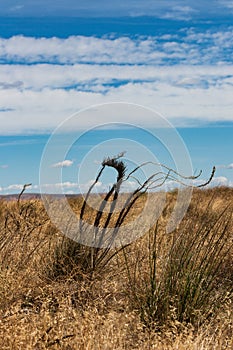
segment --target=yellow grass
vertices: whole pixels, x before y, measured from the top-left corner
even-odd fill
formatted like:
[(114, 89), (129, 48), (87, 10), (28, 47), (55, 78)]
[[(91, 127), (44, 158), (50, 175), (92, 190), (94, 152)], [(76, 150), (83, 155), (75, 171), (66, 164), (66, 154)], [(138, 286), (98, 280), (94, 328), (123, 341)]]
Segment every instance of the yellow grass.
[[(215, 350), (233, 349), (233, 303), (232, 296), (228, 298), (215, 315), (211, 316), (203, 322), (194, 326), (176, 321), (159, 328), (146, 328), (141, 319), (138, 309), (131, 298), (128, 276), (123, 251), (115, 256), (108, 265), (91, 276), (79, 266), (71, 266), (69, 273), (56, 274), (57, 265), (54, 265), (57, 250), (65, 239), (50, 222), (41, 202), (37, 200), (21, 201), (19, 206), (14, 202), (0, 201), (0, 349), (26, 349), (103, 350), (144, 349)], [(232, 214), (233, 198), (233, 189), (218, 188), (211, 190), (195, 190), (190, 207), (184, 219), (185, 227), (189, 227), (189, 233), (191, 236), (197, 226), (214, 219), (226, 206)], [(163, 263), (169, 248), (182, 226), (169, 236), (165, 232), (165, 226), (174, 205), (176, 193), (167, 194), (168, 206), (159, 220), (159, 266), (158, 277), (163, 273)], [(148, 232), (125, 250), (128, 257), (128, 265), (131, 270), (140, 261), (140, 275), (135, 277), (139, 287), (142, 279), (146, 280), (146, 269), (148, 249)], [(233, 288), (233, 250), (229, 251), (219, 273), (216, 293), (223, 293), (225, 288)], [(81, 207), (80, 199), (71, 199), (71, 205), (78, 214)], [(139, 203), (130, 217), (138, 213), (145, 200), (145, 196)], [(206, 208), (213, 195), (214, 199), (207, 214)], [(233, 231), (232, 218), (227, 229)], [(231, 238), (226, 244), (230, 247), (232, 243)], [(89, 220), (93, 221), (94, 212)], [(67, 261), (62, 268), (67, 268)]]

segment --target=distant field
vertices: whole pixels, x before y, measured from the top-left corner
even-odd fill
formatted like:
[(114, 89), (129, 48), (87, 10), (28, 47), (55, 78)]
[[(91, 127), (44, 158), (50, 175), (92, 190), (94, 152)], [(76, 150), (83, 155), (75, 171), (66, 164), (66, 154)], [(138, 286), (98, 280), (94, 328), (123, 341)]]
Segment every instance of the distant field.
[[(193, 191), (192, 200), (184, 218), (175, 231), (166, 234), (166, 225), (171, 214), (176, 200), (176, 191), (166, 194), (166, 205), (157, 223), (147, 233), (140, 227), (144, 235), (126, 247), (118, 250), (85, 247), (63, 236), (51, 222), (40, 199), (33, 195), (25, 195), (17, 203), (17, 196), (0, 198), (0, 344), (1, 350), (16, 349), (112, 350), (140, 349), (218, 350), (233, 349), (233, 188), (217, 188)], [(87, 206), (83, 217), (87, 222), (96, 224), (101, 230), (108, 219), (108, 213), (101, 215), (95, 210)], [(124, 224), (135, 218), (142, 210), (148, 196), (143, 194), (135, 203), (124, 220)], [(82, 197), (68, 197), (71, 207), (78, 217), (82, 215), (83, 201)], [(114, 214), (110, 219), (109, 227), (114, 227), (118, 217)], [(124, 200), (127, 195), (120, 195), (119, 200)]]

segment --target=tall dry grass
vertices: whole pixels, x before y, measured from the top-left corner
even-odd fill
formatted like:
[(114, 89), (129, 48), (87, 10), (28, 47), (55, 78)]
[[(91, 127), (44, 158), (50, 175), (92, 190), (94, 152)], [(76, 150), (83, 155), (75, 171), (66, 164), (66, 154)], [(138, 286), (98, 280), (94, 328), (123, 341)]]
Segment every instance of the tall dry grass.
[[(210, 190), (195, 190), (189, 209), (183, 221), (173, 233), (167, 235), (165, 228), (175, 201), (176, 193), (168, 193), (167, 198), (167, 206), (156, 227), (132, 244), (112, 257), (107, 264), (93, 273), (83, 266), (83, 255), (79, 252), (81, 248), (62, 236), (49, 220), (41, 202), (37, 200), (14, 202), (0, 201), (0, 349), (114, 349), (221, 349), (233, 349), (233, 326), (232, 299), (233, 277), (232, 223), (233, 190), (228, 188), (217, 188)], [(72, 199), (71, 205), (79, 214), (83, 203), (78, 199)], [(143, 205), (143, 199), (139, 199), (137, 206)]]
[(133, 253), (125, 251), (124, 255), (128, 273), (131, 297), (140, 313), (142, 321), (147, 327), (159, 329), (172, 324), (190, 324), (196, 329), (207, 320), (216, 316), (224, 304), (230, 303), (233, 295), (232, 254), (233, 246), (232, 223), (232, 203), (228, 203), (214, 211), (215, 200), (214, 196), (206, 203), (192, 203), (185, 218), (178, 228), (170, 234), (166, 234), (164, 222), (160, 219), (155, 228), (151, 230), (147, 236), (148, 247), (143, 249), (143, 256), (134, 258), (131, 266), (129, 255), (133, 257)]

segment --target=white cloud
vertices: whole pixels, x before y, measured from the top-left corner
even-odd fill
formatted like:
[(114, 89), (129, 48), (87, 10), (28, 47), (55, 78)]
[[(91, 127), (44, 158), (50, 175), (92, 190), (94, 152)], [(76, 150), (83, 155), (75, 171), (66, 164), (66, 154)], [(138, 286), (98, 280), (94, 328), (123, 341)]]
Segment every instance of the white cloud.
[(189, 6), (182, 6), (179, 5), (171, 7), (171, 10), (160, 16), (161, 18), (170, 19), (180, 20), (189, 21), (192, 17), (193, 14), (198, 12), (197, 10)]
[(8, 167), (8, 165), (6, 164), (2, 164), (4, 165), (0, 165), (0, 168), (3, 169), (7, 169)]
[[(87, 92), (91, 91), (98, 92), (105, 92), (120, 85), (124, 85), (130, 82), (137, 84), (148, 82), (156, 83), (163, 82), (178, 84), (183, 80), (192, 80), (192, 84), (198, 87), (202, 85), (202, 81), (206, 81), (211, 85), (216, 85), (216, 79), (218, 84), (233, 85), (233, 65), (212, 66), (210, 65), (198, 65), (194, 66), (190, 65), (163, 66), (145, 65), (121, 65), (117, 66), (113, 65), (92, 65), (84, 64), (68, 65), (64, 66), (43, 64), (43, 65), (22, 66), (18, 65), (8, 65), (0, 66), (0, 75), (3, 81), (0, 85), (0, 93), (4, 96), (11, 92), (20, 92), (31, 91), (40, 92), (41, 90), (58, 89), (62, 89)], [(20, 78), (23, 85), (23, 90), (20, 86), (15, 90), (15, 81)], [(6, 80), (8, 85), (7, 89), (1, 88), (1, 84), (6, 84)]]
[[(62, 194), (60, 193), (69, 194), (73, 194), (86, 193), (89, 189), (92, 184), (93, 184), (94, 180), (91, 180), (86, 183), (82, 184), (67, 181), (67, 182), (44, 184), (40, 186), (36, 185), (31, 186), (28, 193), (33, 192), (39, 192), (39, 190), (44, 193), (57, 194)], [(223, 176), (214, 177), (208, 187), (224, 186), (233, 187), (233, 182)], [(0, 187), (0, 192), (3, 194), (19, 193), (23, 188), (24, 184), (13, 184), (6, 187)], [(106, 192), (110, 188), (111, 184), (103, 184), (102, 182), (98, 181), (93, 190), (93, 193), (97, 192), (98, 193)], [(166, 184), (158, 188), (158, 190), (165, 190), (169, 191), (181, 186), (174, 181), (167, 181)], [(129, 181), (128, 183), (123, 185), (122, 191), (126, 192), (131, 191), (137, 188), (137, 183)], [(203, 183), (204, 181), (197, 180), (193, 182), (193, 186), (197, 186)]]
[[(197, 64), (210, 62), (210, 60), (217, 62), (221, 59), (230, 61), (230, 57), (225, 55), (224, 48), (233, 46), (232, 39), (233, 28), (230, 27), (222, 32), (221, 30), (214, 32), (209, 31), (199, 32), (192, 29), (184, 31), (182, 37), (180, 32), (172, 36), (165, 35), (161, 36), (136, 37), (103, 37), (103, 38), (79, 36), (73, 36), (63, 39), (54, 37), (52, 38), (36, 38), (32, 37), (16, 36), (6, 39), (0, 37), (0, 58), (2, 62), (25, 63), (36, 64), (40, 63), (61, 64), (81, 64), (79, 63), (99, 64), (165, 64), (167, 60), (174, 63), (181, 61), (187, 64), (193, 60), (197, 60)], [(194, 10), (188, 7), (177, 7), (176, 10), (182, 13), (187, 19), (187, 13)], [(17, 81), (21, 82), (20, 76)], [(201, 46), (204, 42), (205, 46)]]
[[(210, 84), (207, 88), (201, 85), (191, 85), (187, 88), (185, 84), (181, 84), (182, 78), (182, 67), (180, 67), (180, 72), (177, 68), (177, 83), (175, 77), (172, 82), (170, 77), (164, 77), (162, 81), (146, 82), (141, 82), (137, 83), (131, 82), (117, 87), (113, 86), (102, 92), (82, 91), (46, 88), (39, 91), (32, 91), (28, 90), (22, 91), (9, 90), (5, 91), (0, 91), (0, 102), (10, 109), (8, 112), (0, 113), (0, 133), (3, 134), (33, 132), (52, 130), (68, 117), (74, 113), (90, 106), (110, 102), (127, 102), (139, 104), (155, 109), (167, 118), (177, 126), (179, 117), (183, 120), (182, 122), (189, 126), (189, 120), (193, 122), (195, 119), (197, 126), (199, 122), (224, 121), (233, 121), (233, 102), (232, 98), (233, 88), (230, 84), (225, 84), (219, 77), (219, 84)], [(95, 117), (98, 123), (115, 122), (116, 111), (113, 110), (111, 115), (105, 116), (97, 113)], [(92, 120), (80, 116), (79, 122), (76, 126), (76, 130), (82, 130), (92, 125)], [(137, 117), (130, 114), (129, 118), (132, 123), (140, 121), (140, 116)], [(153, 119), (148, 120), (146, 118), (143, 122), (145, 126), (151, 126), (153, 123)], [(183, 68), (183, 79), (185, 79), (185, 68)], [(211, 83), (212, 78), (208, 77)], [(233, 69), (230, 67), (229, 72)]]
[[(72, 0), (55, 2), (51, 0), (44, 1), (46, 0), (35, 1), (25, 0), (20, 2), (19, 0), (13, 0), (9, 1), (2, 1), (1, 11), (9, 15), (15, 11), (17, 15), (24, 17), (49, 16), (54, 16), (58, 17), (62, 16), (71, 17), (111, 17), (140, 16), (138, 15), (160, 17), (169, 9), (179, 9), (179, 11), (192, 8), (196, 9), (203, 15), (207, 18), (214, 16), (218, 18), (218, 16), (225, 13), (215, 0), (211, 3), (206, 1), (178, 0), (160, 0), (156, 1), (150, 0), (132, 0), (113, 2), (115, 1), (99, 0), (100, 1), (92, 0), (87, 1), (83, 0), (76, 1)], [(223, 0), (219, 1), (222, 6)], [(231, 0), (224, 0), (226, 3)]]
[(3, 191), (21, 191), (23, 189), (24, 185), (22, 184), (13, 184), (8, 186), (4, 188), (3, 187)]
[(69, 160), (66, 160), (59, 162), (52, 165), (52, 167), (57, 168), (65, 167), (69, 167), (73, 165), (73, 161)]
[(233, 163), (226, 165), (218, 165), (217, 168), (224, 169), (233, 169)]
[(220, 176), (218, 177), (214, 177), (211, 182), (209, 186), (211, 187), (216, 186), (229, 186), (230, 184), (229, 180), (225, 177), (224, 176)]
[(65, 189), (75, 188), (79, 186), (78, 183), (75, 183), (67, 181), (68, 182), (64, 182), (52, 184), (45, 184), (41, 185), (42, 189), (51, 189), (57, 188), (55, 189), (67, 188)]
[[(230, 56), (225, 54), (224, 49), (233, 49), (233, 31), (230, 27), (226, 32), (196, 32), (192, 29), (185, 31), (181, 41), (179, 32), (172, 36), (129, 38), (131, 37), (109, 38), (102, 38), (75, 36), (66, 39), (52, 38), (31, 38), (19, 36), (0, 40), (1, 53), (0, 60), (6, 64), (0, 65), (0, 134), (7, 134), (30, 133), (36, 132), (51, 131), (70, 115), (82, 109), (93, 105), (110, 102), (127, 102), (139, 104), (155, 109), (162, 114), (177, 126), (192, 123), (223, 121), (233, 121), (233, 102), (232, 98), (233, 86), (233, 65), (228, 61)], [(92, 121), (80, 118), (78, 128), (82, 129), (91, 125)], [(100, 123), (114, 121), (114, 115), (106, 117), (97, 114)], [(150, 126), (154, 120), (143, 120), (144, 126)], [(178, 11), (189, 12), (189, 8), (184, 7)], [(132, 123), (137, 120), (134, 116), (130, 116)]]
[[(74, 194), (75, 193), (85, 193), (89, 190), (90, 186), (94, 183), (94, 179), (90, 180), (86, 183), (80, 184), (81, 183), (70, 182), (68, 181), (59, 183), (51, 184), (53, 183), (47, 184), (41, 184), (40, 187), (40, 191), (44, 193), (60, 193), (58, 194), (64, 193), (68, 194), (70, 193)], [(108, 185), (103, 185), (102, 182), (98, 181), (95, 186), (93, 190), (94, 193), (96, 189), (99, 192), (106, 190), (107, 186)], [(39, 187), (40, 186), (34, 186), (33, 188), (38, 191)]]
[(0, 42), (1, 52), (0, 56), (1, 60), (28, 63), (59, 63), (63, 64), (86, 63), (115, 63), (119, 64), (145, 62), (157, 62), (162, 58), (166, 56), (165, 54), (156, 50), (157, 45), (157, 41), (152, 38), (136, 39), (134, 40), (128, 37), (121, 37), (113, 39), (107, 38), (86, 37), (82, 36), (72, 36), (65, 39), (55, 38), (38, 38), (19, 36), (15, 36), (8, 39), (0, 38)]
[(197, 12), (197, 10), (191, 7), (186, 5), (187, 6), (183, 6), (177, 5), (173, 7), (174, 12), (175, 11), (178, 11), (186, 14), (189, 13)]
[(39, 142), (37, 141), (39, 140), (27, 138), (26, 140), (22, 139), (24, 140), (14, 140), (2, 142), (0, 143), (0, 147), (18, 146), (25, 145), (31, 145)]
[(233, 9), (233, 1), (231, 0), (219, 0), (219, 3), (229, 9)]
[[(86, 182), (87, 183), (79, 184), (79, 186), (81, 193), (85, 193), (89, 190), (91, 185), (95, 182), (95, 179), (92, 179)], [(108, 184), (104, 184), (100, 181), (97, 181), (97, 182), (94, 187), (93, 190), (93, 194), (95, 191), (100, 192), (106, 191), (107, 187), (108, 189)]]
[[(19, 88), (23, 87), (23, 82), (21, 81), (14, 81), (10, 83), (6, 81), (2, 82), (0, 82), (0, 89), (5, 89), (5, 90), (9, 89), (13, 89), (15, 88), (19, 89)], [(0, 68), (4, 68), (2, 67), (0, 66)]]
[(37, 192), (54, 194), (58, 194), (79, 193), (79, 184), (74, 182), (66, 181), (67, 182), (55, 183), (54, 184), (52, 183), (42, 184), (33, 186), (33, 189)]
[[(27, 192), (27, 193), (34, 192), (39, 192), (39, 190), (40, 190), (45, 193), (68, 193), (66, 192), (71, 191), (74, 193), (78, 193), (79, 188), (79, 184), (77, 183), (67, 181), (67, 182), (58, 183), (52, 184), (44, 184), (40, 186), (38, 185), (32, 185)], [(2, 192), (2, 194), (17, 193), (18, 193), (23, 189), (24, 185), (22, 184), (11, 184), (11, 185), (4, 187), (0, 187), (0, 192)]]
[[(229, 179), (224, 176), (217, 176), (219, 177), (214, 177), (209, 184), (205, 187), (202, 188), (210, 188), (214, 187), (223, 186), (233, 187), (233, 183)], [(162, 189), (169, 190), (167, 191), (173, 190), (173, 189), (178, 187), (182, 187), (182, 185), (181, 185), (175, 181), (167, 181), (165, 185), (164, 185), (158, 190)], [(207, 181), (209, 180), (207, 179), (203, 179), (201, 180), (192, 180), (194, 181), (190, 182), (190, 185), (194, 185), (192, 186), (197, 187), (200, 185), (201, 185)]]
[(25, 7), (22, 3), (22, 5), (16, 5), (9, 8), (9, 12), (17, 12), (23, 9)]

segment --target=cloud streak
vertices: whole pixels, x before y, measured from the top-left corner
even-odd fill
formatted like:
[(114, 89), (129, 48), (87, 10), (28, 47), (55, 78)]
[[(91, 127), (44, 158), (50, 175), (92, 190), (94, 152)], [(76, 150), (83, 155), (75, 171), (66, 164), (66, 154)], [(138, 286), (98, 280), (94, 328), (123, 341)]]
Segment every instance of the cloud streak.
[(199, 11), (190, 6), (185, 6), (177, 5), (173, 7), (168, 11), (164, 13), (166, 14), (160, 16), (161, 18), (179, 20), (186, 21), (190, 21), (192, 17), (193, 14), (197, 14)]
[[(38, 132), (52, 130), (65, 119), (74, 113), (89, 106), (108, 102), (129, 102), (143, 105), (155, 109), (161, 113), (176, 125), (180, 125), (179, 120), (186, 125), (193, 123), (197, 125), (200, 123), (233, 121), (232, 108), (233, 110), (232, 91), (232, 84), (223, 81), (220, 85), (220, 78), (217, 78), (217, 84), (209, 84), (208, 88), (201, 85), (189, 84), (184, 80), (188, 75), (180, 75), (177, 71), (177, 75), (172, 82), (170, 77), (152, 82), (127, 82), (125, 85), (104, 87), (102, 84), (96, 85), (89, 84), (89, 91), (72, 89), (68, 90), (60, 88), (58, 89), (47, 88), (37, 91), (28, 90), (20, 91), (12, 90), (4, 91), (0, 91), (0, 98), (1, 102), (9, 111), (0, 114), (1, 122), (0, 130), (2, 134)], [(115, 112), (113, 111), (112, 116), (95, 115), (98, 119), (99, 123), (114, 122)], [(91, 124), (91, 120), (79, 117), (79, 122), (76, 126), (77, 130), (81, 130)], [(145, 126), (149, 126), (153, 125), (153, 120), (144, 119), (143, 122)], [(130, 116), (132, 123), (137, 122), (136, 116)], [(208, 84), (209, 80), (203, 80)]]
[[(19, 36), (14, 36), (8, 39), (0, 38), (0, 58), (1, 62), (36, 64), (40, 63), (61, 64), (74, 64), (78, 63), (105, 64), (180, 64), (191, 63), (198, 64), (231, 62), (230, 56), (226, 55), (226, 50), (232, 50), (233, 46), (232, 35), (233, 37), (233, 28), (229, 27), (223, 31), (209, 31), (199, 32), (191, 29), (179, 31), (175, 34), (171, 35), (166, 40), (166, 35), (162, 36), (136, 37), (118, 37), (113, 35), (101, 38), (81, 36), (73, 36), (63, 39), (54, 37), (52, 38), (39, 38)], [(17, 80), (21, 83), (21, 78)]]
[[(229, 27), (224, 31), (219, 30), (211, 31), (199, 31), (192, 29), (185, 29), (175, 34), (140, 37), (121, 37), (111, 36), (102, 38), (79, 36), (73, 36), (65, 39), (53, 38), (38, 38), (17, 36), (6, 39), (0, 39), (0, 59), (3, 63), (0, 67), (0, 134), (19, 134), (24, 133), (47, 132), (52, 130), (65, 119), (75, 112), (93, 105), (111, 102), (127, 102), (140, 104), (155, 109), (177, 126), (199, 125), (201, 123), (233, 121), (232, 111), (233, 107), (232, 95), (233, 85), (233, 66), (230, 60), (233, 49), (233, 29)], [(92, 121), (80, 119), (78, 130), (86, 128)], [(99, 115), (99, 123), (112, 122), (111, 117), (107, 119)], [(191, 7), (182, 8), (176, 7), (179, 11), (192, 12)], [(149, 126), (153, 125), (153, 120), (144, 120), (144, 125)], [(132, 116), (132, 123), (138, 121)]]
[[(44, 193), (62, 194), (60, 193), (69, 194), (73, 194), (86, 193), (89, 189), (92, 184), (93, 184), (94, 180), (91, 180), (86, 183), (81, 184), (74, 182), (67, 181), (59, 183), (52, 183), (44, 184), (40, 186), (36, 185), (31, 186), (27, 193), (39, 192), (37, 191), (40, 190)], [(233, 187), (233, 182), (228, 179), (224, 176), (219, 176), (214, 178), (208, 186), (210, 188), (218, 186), (226, 186)], [(0, 187), (0, 193), (3, 195), (15, 193), (20, 192), (23, 188), (24, 184), (12, 184), (5, 187)], [(94, 192), (97, 191), (99, 193), (104, 192), (109, 189), (110, 184), (105, 184), (99, 181), (95, 186)], [(172, 181), (168, 181), (165, 185), (158, 189), (163, 190), (170, 191), (178, 187), (177, 182)], [(137, 184), (134, 182), (129, 182), (124, 188), (125, 192), (131, 191), (136, 188), (137, 188)], [(199, 181), (194, 181), (193, 185), (197, 186), (202, 183)]]
[(63, 160), (65, 161), (58, 162), (54, 164), (51, 165), (53, 166), (51, 167), (56, 168), (71, 167), (73, 165), (73, 161), (69, 160)]

